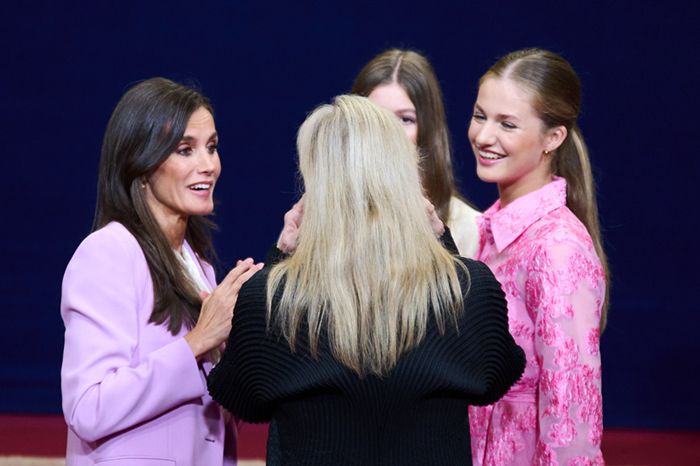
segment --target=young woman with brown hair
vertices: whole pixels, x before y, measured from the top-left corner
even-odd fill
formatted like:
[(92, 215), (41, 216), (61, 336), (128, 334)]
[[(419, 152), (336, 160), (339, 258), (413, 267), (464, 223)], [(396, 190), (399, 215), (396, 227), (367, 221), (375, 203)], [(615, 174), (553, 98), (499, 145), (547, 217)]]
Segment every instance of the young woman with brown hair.
[(478, 244), (478, 231), (475, 220), (479, 214), (458, 192), (454, 180), (447, 123), (439, 81), (428, 59), (417, 51), (391, 49), (377, 55), (364, 66), (355, 79), (351, 92), (368, 98), (376, 104), (394, 113), (399, 118), (405, 133), (418, 148), (422, 185), (429, 200), (434, 205), (438, 215), (449, 227), (460, 254), (465, 257), (474, 258)]

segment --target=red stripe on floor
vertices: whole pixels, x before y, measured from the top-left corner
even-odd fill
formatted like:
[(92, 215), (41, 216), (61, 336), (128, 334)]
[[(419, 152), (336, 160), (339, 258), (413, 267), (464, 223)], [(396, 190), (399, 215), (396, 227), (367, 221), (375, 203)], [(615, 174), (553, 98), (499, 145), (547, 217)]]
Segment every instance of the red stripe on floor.
[[(646, 431), (623, 429), (606, 429), (603, 438), (603, 452), (608, 466), (623, 465), (667, 466), (700, 464), (700, 432)], [(67, 428), (62, 416), (22, 415), (7, 415), (0, 415), (0, 456), (9, 455), (21, 455), (62, 457), (65, 453)], [(243, 424), (239, 430), (238, 447), (239, 458), (244, 459), (264, 458), (267, 435), (267, 424)]]

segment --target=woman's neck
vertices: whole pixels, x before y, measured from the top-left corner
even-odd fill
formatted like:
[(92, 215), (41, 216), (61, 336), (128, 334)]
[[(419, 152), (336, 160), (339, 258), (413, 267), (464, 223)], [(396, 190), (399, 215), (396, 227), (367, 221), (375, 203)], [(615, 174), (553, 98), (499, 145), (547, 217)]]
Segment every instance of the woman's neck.
[(182, 252), (182, 246), (184, 242), (188, 219), (180, 216), (171, 216), (167, 218), (156, 218), (159, 225), (172, 249), (178, 252)]
[(506, 185), (502, 184), (498, 185), (500, 205), (500, 208), (503, 208), (517, 199), (525, 195), (535, 191), (543, 187), (552, 181), (552, 175), (548, 172), (540, 176), (532, 177), (525, 179), (522, 178)]

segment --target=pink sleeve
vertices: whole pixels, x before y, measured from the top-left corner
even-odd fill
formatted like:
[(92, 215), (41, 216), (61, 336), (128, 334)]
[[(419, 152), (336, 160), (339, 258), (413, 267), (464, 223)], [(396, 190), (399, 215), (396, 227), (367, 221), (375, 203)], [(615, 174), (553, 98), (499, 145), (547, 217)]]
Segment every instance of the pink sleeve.
[(123, 237), (112, 231), (101, 231), (87, 238), (77, 250), (67, 268), (63, 282), (61, 312), (65, 326), (65, 339), (61, 381), (64, 416), (69, 427), (84, 441), (94, 441), (153, 418), (182, 403), (206, 394), (206, 385), (191, 350), (183, 338), (165, 339), (163, 345), (148, 354), (140, 354), (139, 339), (139, 312), (151, 312), (142, 306), (151, 285), (142, 253), (133, 236)]
[(599, 347), (599, 329), (600, 313), (605, 291), (604, 277), (600, 263), (593, 250), (573, 241), (564, 241), (551, 244), (537, 252), (528, 276), (526, 287), (527, 308), (536, 321), (535, 352), (541, 371), (538, 387), (538, 411), (539, 433), (534, 464), (587, 465), (604, 464), (600, 448), (602, 429), (601, 369)]

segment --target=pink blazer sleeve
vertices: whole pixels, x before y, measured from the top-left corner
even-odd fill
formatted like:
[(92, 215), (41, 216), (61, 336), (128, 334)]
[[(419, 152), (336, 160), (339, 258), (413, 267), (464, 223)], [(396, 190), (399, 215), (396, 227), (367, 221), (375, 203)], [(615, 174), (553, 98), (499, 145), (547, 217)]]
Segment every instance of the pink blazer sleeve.
[(601, 368), (599, 346), (599, 331), (600, 313), (605, 291), (604, 277), (600, 263), (591, 247), (568, 240), (551, 245), (537, 254), (533, 269), (529, 271), (526, 288), (528, 309), (536, 315), (535, 350), (541, 369), (538, 390), (538, 411), (539, 433), (534, 464), (551, 464), (556, 457), (558, 464), (604, 464), (600, 447), (602, 432)]
[(205, 394), (206, 385), (192, 352), (183, 338), (166, 335), (161, 346), (159, 341), (147, 352), (142, 334), (152, 308), (152, 286), (145, 259), (137, 242), (123, 226), (113, 223), (89, 236), (77, 249), (65, 272), (62, 291), (61, 313), (65, 326), (65, 340), (61, 380), (64, 416), (68, 425), (84, 441), (94, 441), (153, 418), (182, 403)]

